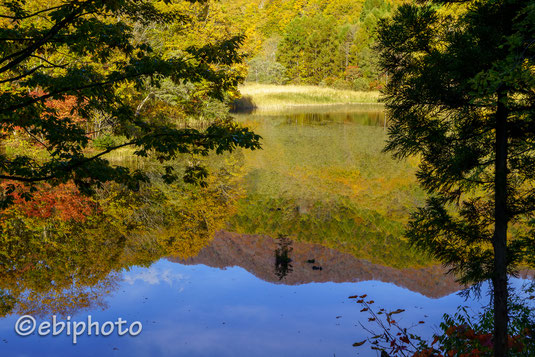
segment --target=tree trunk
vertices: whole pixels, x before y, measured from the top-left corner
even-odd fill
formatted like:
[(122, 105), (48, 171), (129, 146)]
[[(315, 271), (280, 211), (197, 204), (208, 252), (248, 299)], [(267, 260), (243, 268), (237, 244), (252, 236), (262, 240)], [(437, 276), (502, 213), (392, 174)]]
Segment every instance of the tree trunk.
[(494, 317), (494, 357), (501, 357), (507, 356), (508, 344), (507, 334), (508, 318), (508, 309), (507, 305), (508, 295), (507, 258), (507, 232), (508, 220), (507, 197), (507, 165), (508, 147), (507, 118), (508, 114), (504, 101), (506, 97), (505, 93), (502, 91), (498, 93), (498, 104), (496, 114), (496, 145), (495, 150), (496, 154), (495, 165), (495, 227), (493, 240), (494, 256), (494, 270), (492, 279), (493, 287)]

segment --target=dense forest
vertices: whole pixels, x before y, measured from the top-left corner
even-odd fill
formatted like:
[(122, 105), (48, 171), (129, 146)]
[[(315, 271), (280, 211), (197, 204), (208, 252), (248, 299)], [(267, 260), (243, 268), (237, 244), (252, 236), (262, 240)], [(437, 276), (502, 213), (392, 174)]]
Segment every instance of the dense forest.
[(248, 81), (273, 84), (313, 84), (348, 89), (369, 90), (380, 89), (386, 78), (385, 74), (379, 70), (374, 49), (376, 42), (374, 31), (378, 24), (380, 18), (386, 16), (394, 10), (400, 0), (343, 0), (339, 1), (325, 0), (255, 0), (251, 1), (237, 0), (226, 0), (212, 4), (211, 11), (219, 11), (222, 18), (210, 17), (213, 24), (223, 21), (230, 23), (232, 31), (244, 33), (246, 37), (243, 49), (248, 56)]

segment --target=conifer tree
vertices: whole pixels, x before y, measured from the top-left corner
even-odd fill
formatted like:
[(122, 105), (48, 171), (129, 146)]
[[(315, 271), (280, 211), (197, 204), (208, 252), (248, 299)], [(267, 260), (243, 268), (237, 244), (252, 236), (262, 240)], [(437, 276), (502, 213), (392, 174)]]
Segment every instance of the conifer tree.
[(379, 31), (381, 66), (390, 75), (385, 98), (391, 121), (387, 149), (399, 158), (415, 154), (421, 159), (417, 178), (430, 195), (427, 204), (412, 215), (407, 234), (413, 243), (431, 252), (451, 268), (464, 283), (479, 283), (486, 280), (492, 280), (494, 315), (494, 356), (507, 356), (508, 296), (508, 276), (517, 264), (524, 261), (534, 243), (533, 218), (535, 201), (535, 4), (528, 0), (492, 0), (464, 1), (467, 9), (458, 16), (451, 16), (441, 7), (458, 1), (443, 0), (417, 5), (402, 5), (391, 19), (383, 21)]

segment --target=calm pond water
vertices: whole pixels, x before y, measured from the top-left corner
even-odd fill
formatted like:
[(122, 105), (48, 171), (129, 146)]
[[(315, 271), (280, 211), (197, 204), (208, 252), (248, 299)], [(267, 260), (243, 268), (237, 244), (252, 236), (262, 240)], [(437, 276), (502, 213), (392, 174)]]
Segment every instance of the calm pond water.
[[(425, 198), (414, 180), (415, 162), (397, 162), (381, 152), (385, 138), (385, 117), (379, 107), (355, 107), (302, 108), (282, 113), (269, 112), (237, 116), (237, 120), (255, 129), (263, 138), (263, 150), (209, 159), (213, 172), (206, 189), (166, 186), (157, 182), (138, 193), (104, 187), (97, 201), (86, 203), (91, 213), (77, 217), (85, 209), (60, 200), (51, 214), (44, 206), (17, 209), (2, 217), (6, 225), (0, 257), (0, 313), (0, 351), (3, 356), (375, 356), (367, 344), (356, 349), (352, 344), (371, 336), (361, 326), (377, 330), (351, 296), (367, 294), (376, 308), (407, 310), (398, 316), (403, 326), (418, 325), (414, 331), (430, 337), (445, 312), (453, 313), (460, 304), (478, 310), (483, 302), (467, 301), (456, 294), (461, 288), (429, 258), (410, 249), (401, 234), (410, 211)], [(57, 320), (86, 321), (89, 314), (97, 322), (124, 320), (141, 322), (144, 330), (138, 335), (80, 336), (75, 346), (70, 335), (39, 336), (37, 332), (23, 338), (14, 334), (15, 321), (24, 314), (34, 315), (38, 323), (57, 315)], [(136, 163), (150, 168), (153, 163)]]

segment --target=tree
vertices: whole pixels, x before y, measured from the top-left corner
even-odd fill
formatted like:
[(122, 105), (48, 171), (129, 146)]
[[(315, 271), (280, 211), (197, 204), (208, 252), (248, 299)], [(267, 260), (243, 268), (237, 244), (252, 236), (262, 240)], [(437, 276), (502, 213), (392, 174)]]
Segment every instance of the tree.
[(418, 179), (430, 195), (426, 205), (413, 214), (407, 233), (413, 243), (433, 253), (452, 269), (464, 283), (479, 283), (488, 279), (492, 280), (494, 312), (494, 354), (501, 357), (507, 355), (508, 297), (508, 274), (514, 271), (515, 266), (523, 261), (534, 243), (533, 216), (535, 209), (535, 50), (534, 41), (535, 5), (529, 0), (493, 0), (465, 1), (466, 9), (457, 16), (448, 15), (441, 5), (456, 2), (447, 0), (419, 5), (402, 5), (391, 19), (382, 21), (379, 31), (380, 64), (390, 77), (385, 92), (385, 99), (391, 121), (387, 149), (399, 158), (414, 155), (420, 156)]
[(295, 18), (288, 26), (278, 49), (278, 54), (277, 59), (287, 70), (286, 74), (291, 80), (311, 84), (318, 84), (329, 77), (335, 77), (342, 71), (340, 58), (339, 45), (339, 32), (333, 18), (322, 16), (324, 15), (317, 15), (313, 17), (306, 16)]
[[(207, 155), (212, 149), (220, 153), (240, 147), (254, 149), (259, 147), (259, 136), (227, 119), (218, 120), (205, 130), (178, 127), (172, 117), (162, 115), (147, 115), (146, 104), (150, 97), (145, 95), (147, 86), (158, 87), (166, 77), (176, 84), (195, 83), (201, 86), (205, 96), (222, 100), (228, 90), (236, 87), (240, 77), (234, 75), (233, 65), (242, 61), (238, 49), (244, 37), (236, 36), (217, 43), (180, 49), (171, 54), (158, 50), (139, 33), (139, 29), (169, 25), (185, 28), (195, 19), (182, 7), (175, 8), (172, 1), (97, 0), (71, 1), (60, 0), (45, 2), (10, 0), (0, 4), (0, 132), (4, 140), (15, 132), (25, 135), (46, 153), (40, 157), (33, 157), (26, 153), (11, 155), (0, 153), (0, 179), (22, 182), (29, 184), (45, 181), (56, 184), (73, 180), (81, 190), (90, 191), (92, 186), (110, 180), (121, 182), (135, 189), (139, 182), (147, 179), (143, 172), (111, 165), (103, 156), (122, 147), (134, 147), (138, 156), (154, 155), (159, 161), (167, 161), (182, 153)], [(105, 116), (112, 133), (125, 139), (118, 143), (113, 143), (95, 153), (89, 150), (94, 135), (83, 122), (98, 116)], [(190, 167), (185, 177), (191, 182), (203, 177), (207, 174), (202, 167)], [(172, 166), (166, 166), (163, 175), (169, 182), (176, 178)], [(51, 104), (67, 100), (71, 104), (67, 113)], [(205, 0), (175, 1), (175, 3), (204, 6)], [(14, 185), (8, 185), (7, 193), (14, 191)]]
[(379, 89), (384, 82), (384, 75), (378, 65), (378, 60), (375, 48), (377, 44), (376, 35), (376, 30), (379, 19), (387, 16), (391, 11), (391, 4), (384, 0), (365, 0), (359, 22), (354, 35), (352, 49), (354, 60), (353, 64), (357, 66), (359, 76), (354, 81), (353, 87), (358, 90), (366, 89)]
[(286, 80), (285, 76), (286, 68), (281, 64), (276, 61), (276, 57), (280, 40), (277, 36), (266, 40), (265, 40), (262, 51), (248, 62), (248, 67), (249, 67), (247, 80), (253, 82), (272, 84), (284, 84)]

